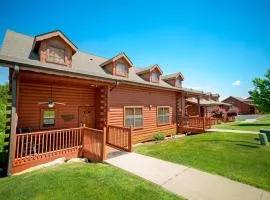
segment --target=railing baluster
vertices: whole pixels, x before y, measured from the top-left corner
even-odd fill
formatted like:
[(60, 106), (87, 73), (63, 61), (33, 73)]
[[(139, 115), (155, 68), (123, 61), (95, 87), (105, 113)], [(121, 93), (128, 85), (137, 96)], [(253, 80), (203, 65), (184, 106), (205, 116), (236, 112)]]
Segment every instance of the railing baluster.
[(16, 145), (17, 145), (16, 149), (16, 153), (15, 158), (18, 158), (19, 152), (19, 148), (20, 144), (21, 136), (17, 136), (17, 141)]

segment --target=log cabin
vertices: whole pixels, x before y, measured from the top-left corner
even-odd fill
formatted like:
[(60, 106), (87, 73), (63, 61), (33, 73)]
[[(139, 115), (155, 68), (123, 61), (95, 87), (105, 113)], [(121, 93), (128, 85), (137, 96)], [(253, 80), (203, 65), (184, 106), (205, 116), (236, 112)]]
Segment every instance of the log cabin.
[(6, 133), (11, 136), (7, 139), (9, 143), (8, 150), (7, 172), (9, 175), (39, 164), (64, 156), (68, 158), (73, 157), (83, 156), (92, 161), (103, 161), (106, 157), (106, 150), (105, 146), (109, 145), (115, 148), (127, 151), (132, 151), (132, 145), (141, 142), (152, 140), (155, 133), (161, 132), (167, 136), (189, 131), (202, 132), (210, 125), (209, 119), (204, 117), (188, 118), (186, 114), (186, 99), (193, 97), (199, 100), (203, 92), (182, 87), (184, 76), (179, 72), (172, 74), (164, 75), (160, 66), (155, 64), (142, 68), (136, 67), (125, 53), (120, 53), (110, 59), (83, 52), (60, 30), (53, 31), (37, 35), (33, 37), (8, 30), (5, 35), (0, 53), (0, 65), (9, 68), (10, 104), (6, 109), (10, 111), (7, 115), (8, 120)]

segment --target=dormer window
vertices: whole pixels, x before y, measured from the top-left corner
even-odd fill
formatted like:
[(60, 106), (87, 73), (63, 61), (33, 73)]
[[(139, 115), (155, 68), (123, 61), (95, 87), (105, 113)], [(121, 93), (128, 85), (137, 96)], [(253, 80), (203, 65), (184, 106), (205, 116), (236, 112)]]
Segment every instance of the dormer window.
[(178, 87), (182, 87), (182, 81), (180, 79), (176, 79), (175, 86)]
[(116, 66), (116, 75), (118, 76), (122, 76), (127, 77), (128, 75), (128, 68), (125, 64), (119, 63), (117, 63)]
[(57, 30), (55, 31), (54, 31), (35, 36), (35, 38), (33, 44), (32, 51), (38, 55), (39, 57), (40, 62), (44, 63), (48, 62), (51, 63), (60, 64), (63, 66), (72, 67), (72, 56), (77, 52), (77, 48), (61, 31)]
[(151, 81), (154, 82), (159, 82), (159, 74), (156, 72), (152, 72), (151, 77)]
[(60, 48), (57, 48), (52, 46), (48, 46), (48, 55), (47, 60), (50, 62), (58, 63), (63, 64), (65, 63), (65, 50)]
[(128, 77), (129, 70), (133, 65), (131, 61), (129, 59), (125, 54), (126, 53), (122, 53), (104, 62), (100, 65), (107, 73), (117, 76)]

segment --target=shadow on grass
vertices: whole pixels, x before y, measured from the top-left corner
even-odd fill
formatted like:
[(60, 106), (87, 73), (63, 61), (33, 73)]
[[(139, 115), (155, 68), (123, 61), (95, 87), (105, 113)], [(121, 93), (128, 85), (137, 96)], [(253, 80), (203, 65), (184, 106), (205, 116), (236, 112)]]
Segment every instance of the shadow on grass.
[[(252, 142), (245, 141), (233, 140), (199, 140), (202, 142), (213, 142), (228, 143), (238, 143), (235, 145), (244, 146), (246, 145), (251, 146), (255, 146), (255, 145), (259, 146), (261, 144), (257, 144)], [(254, 138), (254, 140), (257, 140), (257, 138)], [(244, 143), (245, 144), (240, 144), (240, 143)], [(250, 144), (252, 145), (247, 145)]]
[(259, 147), (254, 145), (240, 144), (235, 144), (235, 145), (244, 147), (253, 148), (259, 148)]
[(246, 124), (242, 123), (244, 124), (240, 124), (232, 125), (233, 126), (240, 126), (244, 127), (253, 126), (270, 126), (270, 123), (262, 124), (258, 124), (244, 123)]

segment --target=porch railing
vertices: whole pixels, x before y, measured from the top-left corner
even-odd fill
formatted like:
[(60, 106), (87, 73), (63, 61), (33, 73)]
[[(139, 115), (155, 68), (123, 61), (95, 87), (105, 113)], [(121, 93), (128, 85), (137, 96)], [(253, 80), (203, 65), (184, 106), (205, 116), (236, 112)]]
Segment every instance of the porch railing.
[(105, 149), (106, 145), (105, 142), (106, 132), (106, 128), (102, 129), (104, 130), (100, 130), (84, 127), (83, 132), (83, 156), (87, 158), (92, 161), (103, 161), (105, 158)]
[(132, 127), (128, 128), (121, 127), (109, 125), (107, 128), (107, 132), (106, 141), (107, 144), (119, 149), (131, 152), (132, 150)]
[[(201, 129), (203, 130), (211, 128), (212, 119), (209, 117), (201, 117), (195, 116), (191, 116), (184, 119), (187, 121), (181, 124), (184, 124), (183, 127), (184, 126), (192, 128)], [(181, 127), (181, 125), (180, 126)]]
[(30, 167), (51, 161), (57, 158), (64, 157), (70, 158), (83, 156), (87, 158), (92, 161), (102, 161), (105, 157), (105, 146), (106, 128), (102, 130), (93, 129), (85, 127), (81, 127), (79, 128), (75, 128), (56, 130), (35, 132), (33, 133), (20, 134), (16, 134), (15, 138), (14, 151), (14, 158), (13, 162), (12, 171), (14, 173), (21, 171)]
[(82, 147), (82, 128), (73, 128), (71, 129), (67, 129), (48, 131), (37, 132), (24, 134), (16, 134), (16, 144), (15, 157), (15, 161), (19, 161), (23, 159), (33, 159), (38, 156), (48, 156), (48, 154), (66, 151), (76, 148)]

